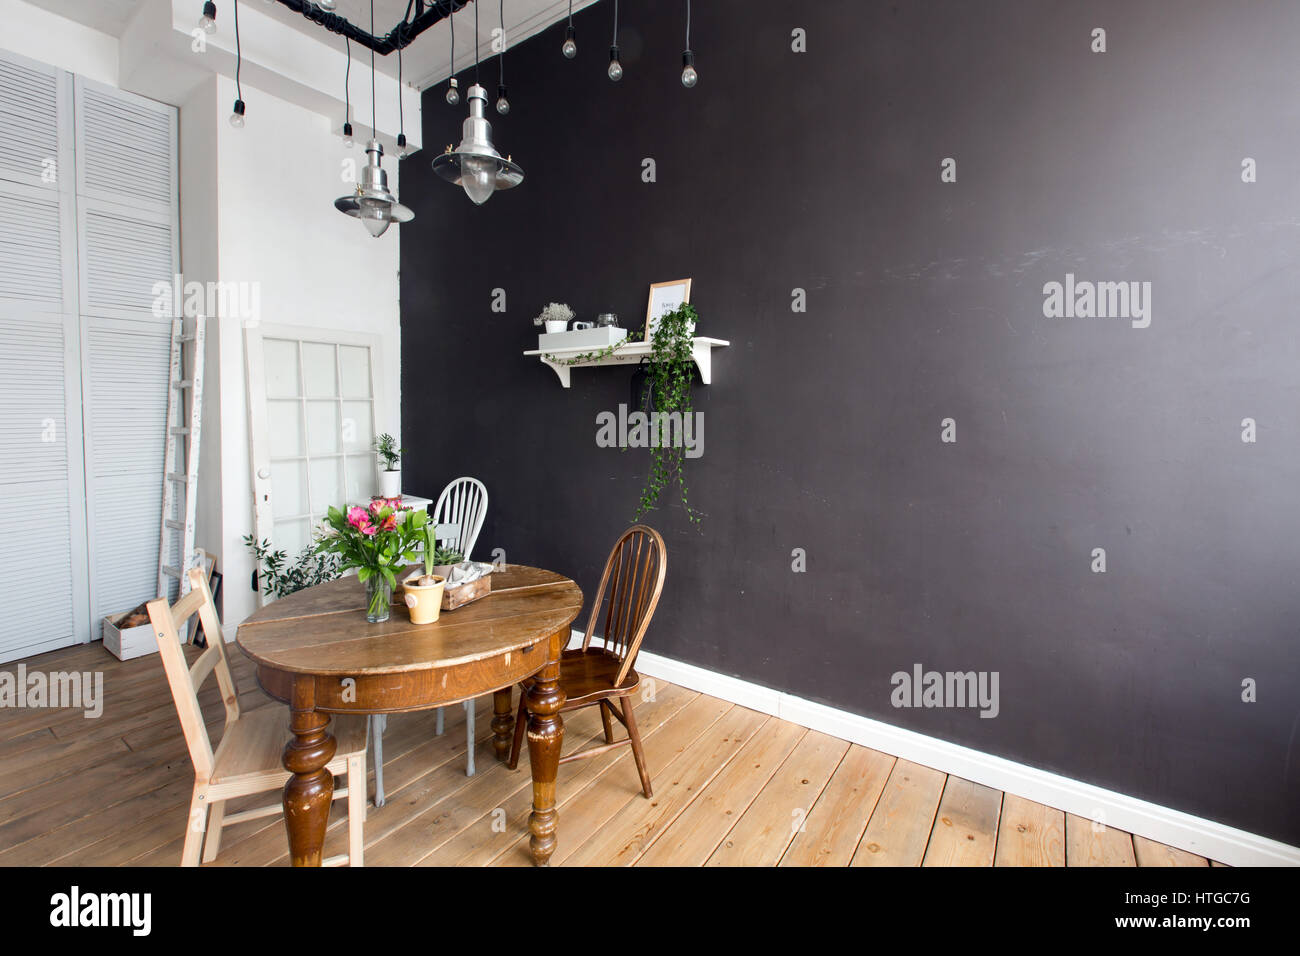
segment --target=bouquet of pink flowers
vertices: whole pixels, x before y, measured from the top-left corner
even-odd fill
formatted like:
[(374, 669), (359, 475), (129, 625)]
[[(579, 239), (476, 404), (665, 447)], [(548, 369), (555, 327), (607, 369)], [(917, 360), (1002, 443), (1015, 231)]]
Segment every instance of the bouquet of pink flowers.
[(367, 508), (352, 506), (345, 512), (331, 506), (324, 522), (325, 530), (317, 544), (317, 551), (338, 554), (342, 569), (355, 568), (359, 580), (367, 586), (368, 605), (367, 619), (372, 622), (387, 620), (392, 588), (396, 585), (395, 568), (415, 561), (428, 519), (427, 510), (404, 508), (400, 498), (375, 498)]

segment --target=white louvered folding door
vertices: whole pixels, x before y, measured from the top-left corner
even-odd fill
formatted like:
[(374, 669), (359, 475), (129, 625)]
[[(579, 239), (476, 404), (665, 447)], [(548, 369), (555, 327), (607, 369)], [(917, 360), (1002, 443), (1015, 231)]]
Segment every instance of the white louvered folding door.
[(156, 595), (172, 306), (169, 292), (163, 310), (154, 309), (162, 282), (169, 291), (179, 265), (176, 151), (177, 115), (173, 108), (79, 78), (75, 80), (76, 169), (79, 261), (79, 290), (85, 400), (85, 449), (92, 623)]
[(0, 280), (0, 492), (8, 515), (0, 525), (0, 663), (87, 640), (90, 630), (87, 576), (80, 378), (81, 361), (76, 278), (75, 189), (71, 75), (9, 54), (0, 56)]

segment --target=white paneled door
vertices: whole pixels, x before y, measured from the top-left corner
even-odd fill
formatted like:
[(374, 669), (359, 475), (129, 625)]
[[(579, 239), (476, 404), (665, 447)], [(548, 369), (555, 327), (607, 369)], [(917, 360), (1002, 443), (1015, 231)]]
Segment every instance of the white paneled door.
[(312, 533), (330, 506), (343, 507), (348, 501), (367, 498), (376, 487), (375, 457), (371, 450), (377, 422), (386, 421), (386, 409), (377, 408), (374, 387), (379, 345), (375, 337), (352, 333), (300, 329), (262, 324), (246, 330), (252, 467), (255, 502), (255, 535), (294, 557), (312, 542)]
[(175, 109), (82, 80), (10, 53), (0, 53), (0, 370), (0, 493), (17, 518), (0, 527), (0, 663), (100, 637), (101, 616), (129, 609), (155, 596), (170, 318), (153, 314), (154, 284), (178, 272)]

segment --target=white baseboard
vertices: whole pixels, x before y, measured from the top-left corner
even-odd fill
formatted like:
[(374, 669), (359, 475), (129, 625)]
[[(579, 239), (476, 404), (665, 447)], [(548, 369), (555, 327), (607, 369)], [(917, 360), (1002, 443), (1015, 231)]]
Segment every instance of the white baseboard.
[[(1300, 865), (1300, 848), (1099, 787), (831, 707), (642, 650), (636, 661), (638, 672), (867, 747), (994, 788), (1232, 866)], [(574, 632), (579, 643), (582, 632)]]

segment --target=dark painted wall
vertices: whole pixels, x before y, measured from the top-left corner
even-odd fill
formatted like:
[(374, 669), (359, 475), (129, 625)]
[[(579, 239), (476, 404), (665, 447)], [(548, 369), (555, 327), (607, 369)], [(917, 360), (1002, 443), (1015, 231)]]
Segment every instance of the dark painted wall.
[[(494, 120), (496, 142), (525, 166), (525, 184), (477, 208), (430, 172), (432, 153), (458, 136), (463, 110), (446, 107), (440, 86), (424, 98), (426, 152), (402, 164), (400, 192), (419, 218), (402, 229), (403, 414), (409, 486), (434, 490), (459, 473), (480, 476), (492, 497), (479, 552), (570, 572), (590, 595), (607, 549), (633, 513), (649, 453), (597, 448), (595, 415), (629, 400), (629, 369), (574, 370), (571, 391), (522, 350), (536, 346), (531, 318), (548, 300), (568, 301), (584, 319), (611, 309), (641, 325), (649, 282), (691, 275), (703, 333), (732, 340), (695, 400), (705, 419), (704, 457), (688, 463), (692, 502), (707, 516), (698, 530), (674, 507), (651, 516), (671, 549), (667, 588), (647, 649), (1300, 845), (1299, 460), (1300, 6), (1289, 0), (1146, 2), (731, 0), (696, 4), (693, 36), (702, 81), (692, 92), (678, 84), (683, 26), (679, 3), (623, 3), (624, 82), (605, 79), (611, 4), (580, 14), (578, 60), (562, 60), (560, 25), (507, 54), (513, 113)], [(1000, 672), (1000, 711), (892, 708), (890, 675), (913, 667)], [(1073, 273), (1081, 280), (1151, 282), (1151, 327), (1113, 318), (1045, 318), (1043, 286)], [(1092, 28), (1106, 28), (1108, 52), (1090, 52)], [(939, 181), (944, 157), (957, 159), (957, 183)], [(1243, 678), (1258, 680), (1258, 703), (1241, 701)], [(793, 288), (807, 289), (807, 313), (791, 312)], [(807, 573), (791, 572), (793, 548), (807, 549)], [(641, 182), (642, 158), (656, 159), (657, 183)], [(791, 52), (793, 28), (807, 30), (807, 53)], [(1258, 182), (1242, 182), (1243, 158), (1257, 160)], [(508, 312), (492, 312), (492, 289), (506, 289)], [(940, 421), (955, 419), (957, 442), (942, 443)], [(1241, 441), (1245, 417), (1258, 422), (1258, 442)], [(1106, 549), (1106, 573), (1093, 573), (1093, 548)]]

